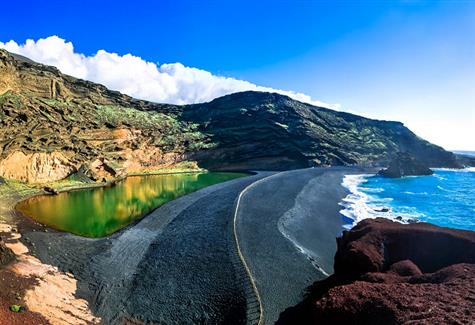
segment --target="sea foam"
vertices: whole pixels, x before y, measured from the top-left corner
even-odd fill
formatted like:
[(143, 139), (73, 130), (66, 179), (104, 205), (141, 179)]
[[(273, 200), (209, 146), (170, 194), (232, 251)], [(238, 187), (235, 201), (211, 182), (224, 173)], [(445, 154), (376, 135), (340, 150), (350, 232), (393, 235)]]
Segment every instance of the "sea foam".
[(373, 176), (372, 174), (361, 174), (357, 175), (345, 175), (342, 182), (342, 186), (346, 188), (350, 193), (339, 203), (343, 208), (340, 212), (343, 216), (352, 221), (343, 227), (350, 229), (359, 222), (364, 219), (381, 217), (391, 219), (398, 222), (407, 223), (415, 217), (415, 213), (398, 213), (398, 216), (393, 215), (392, 210), (389, 206), (389, 203), (394, 199), (390, 198), (384, 198), (372, 196), (370, 193), (380, 193), (384, 192), (384, 188), (368, 188), (363, 185), (368, 181), (367, 178)]
[(349, 192), (340, 204), (343, 208), (340, 213), (349, 223), (345, 228), (350, 228), (363, 219), (370, 218), (382, 217), (405, 223), (419, 221), (432, 223), (440, 226), (460, 229), (475, 230), (475, 178), (475, 168), (468, 168), (464, 169), (434, 169), (433, 176), (423, 176), (405, 177), (398, 179), (390, 179), (375, 175), (346, 175), (341, 183)]
[(432, 168), (433, 171), (446, 171), (463, 172), (468, 172), (472, 173), (475, 172), (475, 167), (467, 167), (465, 168), (458, 169), (450, 168)]

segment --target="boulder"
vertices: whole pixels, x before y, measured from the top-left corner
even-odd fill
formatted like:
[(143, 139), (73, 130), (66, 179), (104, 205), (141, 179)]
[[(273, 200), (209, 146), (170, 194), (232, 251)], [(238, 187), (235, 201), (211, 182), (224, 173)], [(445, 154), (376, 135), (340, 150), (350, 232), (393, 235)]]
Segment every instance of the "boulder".
[(58, 193), (59, 192), (55, 189), (51, 187), (45, 186), (47, 187), (43, 187), (43, 189), (46, 193), (54, 195), (57, 195)]
[(385, 177), (394, 178), (399, 178), (405, 176), (433, 175), (433, 171), (427, 166), (419, 161), (408, 153), (398, 153), (391, 161), (387, 169), (380, 170), (378, 174)]

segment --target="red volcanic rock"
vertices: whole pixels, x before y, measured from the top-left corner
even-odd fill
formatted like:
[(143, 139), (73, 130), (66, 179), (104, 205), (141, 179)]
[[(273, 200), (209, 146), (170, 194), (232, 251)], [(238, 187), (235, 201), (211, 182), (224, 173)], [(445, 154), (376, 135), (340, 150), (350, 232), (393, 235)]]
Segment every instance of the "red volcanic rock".
[(423, 223), (405, 225), (384, 219), (363, 220), (350, 231), (344, 233), (342, 237), (337, 239), (338, 250), (335, 256), (335, 274), (313, 285), (306, 300), (301, 304), (286, 312), (281, 319), (283, 323), (318, 324), (475, 324), (475, 232), (449, 229)]
[(401, 276), (410, 276), (421, 275), (422, 273), (418, 266), (411, 261), (412, 260), (402, 260), (404, 261), (397, 262), (391, 265), (389, 271), (397, 274)]
[(386, 272), (392, 264), (409, 259), (424, 273), (434, 272), (444, 267), (459, 263), (475, 263), (475, 232), (438, 227), (427, 223), (402, 224), (381, 218), (363, 220), (349, 232), (345, 232), (342, 237), (337, 239), (338, 248), (335, 258), (335, 274), (349, 280), (355, 279), (368, 272)]
[(322, 298), (315, 302), (311, 312), (311, 317), (315, 324), (443, 324), (469, 324), (475, 320), (475, 264), (455, 264), (431, 274), (405, 277), (393, 277), (395, 276), (369, 278), (346, 285), (337, 286), (329, 290)]

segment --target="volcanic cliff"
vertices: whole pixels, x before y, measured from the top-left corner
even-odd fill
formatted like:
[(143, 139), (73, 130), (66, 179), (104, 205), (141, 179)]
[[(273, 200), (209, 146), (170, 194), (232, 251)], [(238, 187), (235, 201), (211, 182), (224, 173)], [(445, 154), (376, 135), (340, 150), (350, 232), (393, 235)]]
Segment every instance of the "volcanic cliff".
[(302, 103), (282, 95), (257, 92), (241, 92), (218, 98), (208, 103), (181, 106), (155, 103), (135, 99), (108, 89), (101, 85), (64, 75), (56, 68), (36, 63), (26, 58), (0, 50), (0, 176), (35, 183), (58, 180), (81, 171), (81, 175), (98, 180), (113, 178), (130, 173), (172, 167), (182, 164), (192, 168), (198, 166), (211, 169), (287, 169), (314, 166), (343, 165), (385, 165), (397, 152), (406, 151), (430, 167), (458, 167), (458, 162), (453, 154), (418, 137), (401, 123), (375, 120)]
[(475, 232), (440, 227), (426, 223), (403, 224), (380, 218), (363, 220), (337, 240), (338, 248), (334, 262), (334, 274), (324, 280), (316, 282), (309, 290), (306, 300), (297, 306), (287, 310), (281, 315), (280, 324), (451, 324), (472, 324), (475, 317)]

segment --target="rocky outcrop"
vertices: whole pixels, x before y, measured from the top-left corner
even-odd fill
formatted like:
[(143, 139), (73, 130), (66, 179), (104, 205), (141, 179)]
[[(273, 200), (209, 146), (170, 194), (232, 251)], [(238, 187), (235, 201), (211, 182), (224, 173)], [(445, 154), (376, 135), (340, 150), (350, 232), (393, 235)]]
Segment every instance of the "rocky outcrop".
[(395, 271), (385, 275), (383, 280), (377, 277), (333, 288), (321, 299), (316, 302), (313, 313), (314, 324), (455, 324), (469, 324), (475, 317), (474, 293), (470, 291), (475, 287), (475, 264), (456, 264), (427, 275), (420, 275)]
[(302, 324), (404, 324), (408, 323), (427, 324), (468, 324), (475, 319), (475, 232), (449, 229), (423, 223), (405, 225), (384, 219), (369, 219), (361, 222), (351, 230), (338, 239), (338, 250), (335, 256), (334, 275), (313, 285), (305, 302), (285, 313), (282, 318), (283, 323), (297, 321)]
[(475, 167), (475, 156), (466, 154), (456, 153), (455, 155), (458, 164), (463, 167)]
[(352, 280), (356, 279), (369, 272), (385, 272), (395, 263), (406, 260), (410, 260), (418, 266), (423, 273), (431, 273), (453, 264), (462, 263), (475, 263), (475, 232), (440, 227), (426, 223), (402, 224), (382, 218), (368, 219), (362, 221), (350, 231), (345, 233), (337, 240), (338, 250), (335, 256), (335, 274), (342, 277)]
[(405, 176), (413, 176), (432, 175), (433, 171), (426, 165), (422, 163), (408, 153), (404, 152), (403, 153), (399, 153), (393, 158), (389, 164), (388, 168), (379, 171), (379, 175), (390, 178), (399, 178)]

